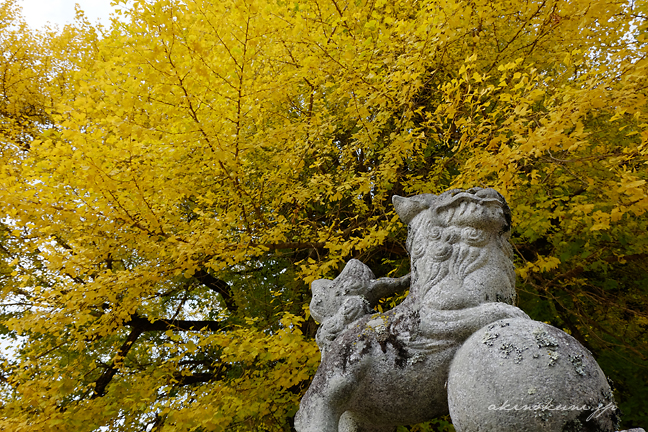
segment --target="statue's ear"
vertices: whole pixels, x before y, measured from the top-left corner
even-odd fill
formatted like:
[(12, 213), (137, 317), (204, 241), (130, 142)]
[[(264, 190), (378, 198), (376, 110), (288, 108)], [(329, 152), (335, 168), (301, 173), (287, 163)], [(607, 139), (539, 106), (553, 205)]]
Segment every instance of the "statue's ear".
[(411, 198), (407, 198), (395, 195), (391, 198), (396, 211), (402, 221), (407, 224), (418, 214), (425, 209), (429, 208), (429, 205), (417, 200)]

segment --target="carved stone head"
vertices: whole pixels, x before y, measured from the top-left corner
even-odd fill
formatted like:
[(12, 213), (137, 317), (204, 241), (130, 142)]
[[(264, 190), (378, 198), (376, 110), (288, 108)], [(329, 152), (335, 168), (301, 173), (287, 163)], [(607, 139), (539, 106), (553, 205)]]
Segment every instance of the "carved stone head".
[(412, 283), (411, 296), (431, 302), (435, 308), (459, 308), (468, 307), (490, 301), (513, 303), (515, 296), (515, 275), (512, 260), (512, 249), (508, 241), (511, 225), (511, 212), (503, 196), (493, 189), (474, 188), (467, 190), (451, 190), (439, 195), (423, 194), (408, 198), (393, 196), (395, 209), (402, 221), (408, 224), (407, 248), (412, 259)]
[(351, 259), (347, 264), (342, 272), (334, 280), (322, 279), (313, 281), (311, 286), (313, 294), (312, 300), (310, 304), (310, 312), (314, 319), (321, 323), (330, 317), (336, 315), (347, 299), (351, 296), (364, 297), (369, 286), (369, 282), (376, 277), (371, 270), (363, 263), (355, 259)]

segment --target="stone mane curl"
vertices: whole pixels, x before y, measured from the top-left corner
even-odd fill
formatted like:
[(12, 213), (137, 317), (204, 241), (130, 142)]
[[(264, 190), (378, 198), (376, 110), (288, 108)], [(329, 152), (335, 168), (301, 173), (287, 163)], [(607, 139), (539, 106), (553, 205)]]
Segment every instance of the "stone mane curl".
[[(508, 240), (510, 236), (510, 231), (500, 233), (492, 232), (472, 227), (465, 227), (432, 225), (431, 221), (425, 218), (425, 214), (421, 214), (410, 223), (410, 233), (407, 246), (413, 263), (412, 274), (412, 284), (419, 287), (418, 295), (422, 297), (432, 287), (450, 275), (462, 280), (477, 269), (490, 265), (495, 265), (499, 266), (502, 261), (512, 261), (513, 255), (512, 248)], [(504, 271), (513, 286), (515, 278), (514, 267), (512, 265), (500, 270)], [(426, 275), (422, 279), (419, 273)]]

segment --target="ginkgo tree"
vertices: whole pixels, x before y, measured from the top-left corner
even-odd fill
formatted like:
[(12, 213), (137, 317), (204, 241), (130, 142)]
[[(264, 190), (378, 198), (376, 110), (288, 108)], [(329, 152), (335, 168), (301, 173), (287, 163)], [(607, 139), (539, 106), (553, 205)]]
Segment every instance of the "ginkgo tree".
[[(615, 384), (626, 427), (647, 425), (648, 339), (647, 196), (646, 1), (308, 0), (143, 1), (116, 4), (120, 16), (108, 27), (94, 28), (80, 15), (76, 24), (57, 31), (28, 29), (14, 1), (5, 1), (0, 10), (2, 91), (0, 172), (2, 331), (12, 350), (4, 356), (0, 389), (0, 429), (21, 431), (76, 430), (154, 431), (290, 430), (297, 404), (320, 360), (313, 338), (316, 326), (308, 313), (311, 280), (335, 276), (352, 256), (369, 264), (378, 276), (407, 274), (406, 231), (390, 205), (391, 196), (441, 192), (450, 187), (491, 186), (503, 193), (512, 206), (520, 304), (533, 318), (562, 327), (592, 351)], [(450, 430), (446, 419), (407, 430)]]

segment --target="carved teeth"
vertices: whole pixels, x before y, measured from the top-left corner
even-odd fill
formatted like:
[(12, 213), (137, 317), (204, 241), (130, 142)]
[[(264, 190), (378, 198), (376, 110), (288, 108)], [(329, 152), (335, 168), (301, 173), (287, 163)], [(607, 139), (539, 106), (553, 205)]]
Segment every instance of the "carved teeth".
[(458, 216), (461, 216), (475, 212), (477, 209), (477, 204), (473, 202), (467, 201), (462, 201), (459, 206), (458, 211)]
[(476, 199), (473, 195), (456, 198), (453, 202), (454, 205), (440, 208), (439, 212), (440, 220), (448, 226), (452, 221), (459, 222), (463, 219), (464, 224), (467, 221), (464, 219), (479, 215), (482, 217), (492, 218), (503, 217), (503, 212), (500, 201), (494, 198)]
[(467, 203), (466, 201), (462, 201), (460, 204), (458, 211), (458, 216), (462, 216), (464, 214), (467, 207)]

